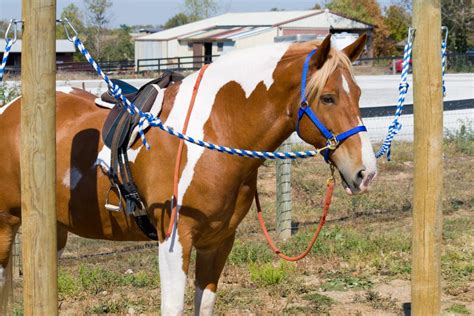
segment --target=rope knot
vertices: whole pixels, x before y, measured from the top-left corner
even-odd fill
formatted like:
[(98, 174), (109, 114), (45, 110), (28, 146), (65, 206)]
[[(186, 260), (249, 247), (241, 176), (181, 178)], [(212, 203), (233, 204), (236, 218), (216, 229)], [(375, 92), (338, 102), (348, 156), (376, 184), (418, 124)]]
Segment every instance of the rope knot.
[(402, 124), (397, 120), (395, 120), (390, 124), (389, 129), (390, 130), (399, 132), (402, 128)]
[(407, 82), (401, 82), (399, 85), (399, 89), (400, 93), (404, 93), (404, 94), (408, 92), (409, 87), (409, 83)]

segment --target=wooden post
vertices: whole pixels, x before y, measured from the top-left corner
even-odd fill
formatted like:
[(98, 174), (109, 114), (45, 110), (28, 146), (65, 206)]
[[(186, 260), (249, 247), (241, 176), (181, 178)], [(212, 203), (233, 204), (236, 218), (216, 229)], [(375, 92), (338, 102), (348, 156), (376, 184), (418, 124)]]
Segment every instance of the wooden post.
[(55, 168), (56, 156), (56, 135), (55, 128), (56, 110), (55, 87), (56, 63), (55, 59), (56, 27), (56, 0), (22, 0), (22, 13), (24, 24), (22, 43), (22, 71), (21, 76), (22, 86), (21, 125), (21, 186), (22, 208), (22, 227), (23, 283), (24, 315), (57, 315), (57, 258), (56, 235), (56, 201), (55, 194), (56, 172)]
[[(276, 230), (279, 238), (284, 240), (291, 237), (291, 160), (276, 160), (276, 174), (277, 182), (276, 184), (277, 198), (276, 202), (277, 218)], [(280, 147), (280, 151), (291, 151), (291, 146), (290, 141), (286, 140)]]
[(443, 115), (442, 92), (441, 63), (441, 27), (440, 0), (413, 0), (413, 25), (416, 31), (413, 52), (414, 94), (414, 119), (415, 123), (414, 140), (415, 159), (414, 174), (413, 223), (412, 246), (412, 315), (440, 315), (441, 277), (440, 273), (441, 267), (440, 253), (441, 249), (442, 217), (442, 210), (443, 148)]

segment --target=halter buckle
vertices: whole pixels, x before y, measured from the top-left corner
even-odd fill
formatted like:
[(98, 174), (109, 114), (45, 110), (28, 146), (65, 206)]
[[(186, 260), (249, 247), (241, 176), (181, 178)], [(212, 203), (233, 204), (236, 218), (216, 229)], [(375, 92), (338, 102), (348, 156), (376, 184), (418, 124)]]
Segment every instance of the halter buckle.
[(337, 140), (336, 136), (334, 136), (330, 138), (327, 141), (327, 145), (328, 149), (333, 150), (334, 150), (338, 147), (339, 143), (339, 140)]

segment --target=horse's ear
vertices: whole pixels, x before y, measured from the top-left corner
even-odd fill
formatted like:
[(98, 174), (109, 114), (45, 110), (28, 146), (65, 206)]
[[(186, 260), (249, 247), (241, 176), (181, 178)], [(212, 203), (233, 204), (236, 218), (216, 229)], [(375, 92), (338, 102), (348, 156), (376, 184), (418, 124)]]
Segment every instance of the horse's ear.
[(318, 47), (315, 55), (313, 58), (312, 64), (317, 68), (315, 69), (320, 69), (324, 64), (328, 58), (331, 46), (331, 34), (330, 34), (326, 36), (326, 37)]
[(355, 42), (348, 46), (343, 49), (342, 52), (353, 62), (359, 58), (365, 47), (365, 44), (367, 39), (367, 35), (365, 33), (359, 37)]

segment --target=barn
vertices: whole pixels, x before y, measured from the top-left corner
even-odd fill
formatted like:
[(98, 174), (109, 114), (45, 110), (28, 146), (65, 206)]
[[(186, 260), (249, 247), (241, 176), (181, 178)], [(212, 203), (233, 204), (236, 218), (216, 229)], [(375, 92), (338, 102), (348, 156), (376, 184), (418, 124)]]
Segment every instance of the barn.
[(341, 37), (356, 37), (362, 33), (367, 33), (369, 38), (366, 55), (371, 56), (371, 39), (374, 26), (332, 12), (327, 10), (254, 12), (240, 13), (229, 13), (191, 23), (140, 37), (135, 40), (135, 59), (136, 65), (141, 65), (138, 70), (153, 70), (146, 67), (156, 63), (156, 59), (164, 59), (168, 58), (175, 59), (179, 57), (182, 63), (194, 63), (211, 62), (212, 58), (233, 49), (243, 48), (281, 41), (290, 41), (307, 40), (321, 38), (331, 33)]
[[(56, 60), (57, 64), (67, 63), (73, 61), (73, 55), (76, 50), (74, 44), (68, 40), (56, 40)], [(20, 38), (12, 47), (8, 61), (7, 66), (7, 70), (13, 70), (19, 71), (21, 64), (21, 57), (22, 41)], [(3, 56), (5, 47), (5, 40), (0, 38), (0, 61)]]

